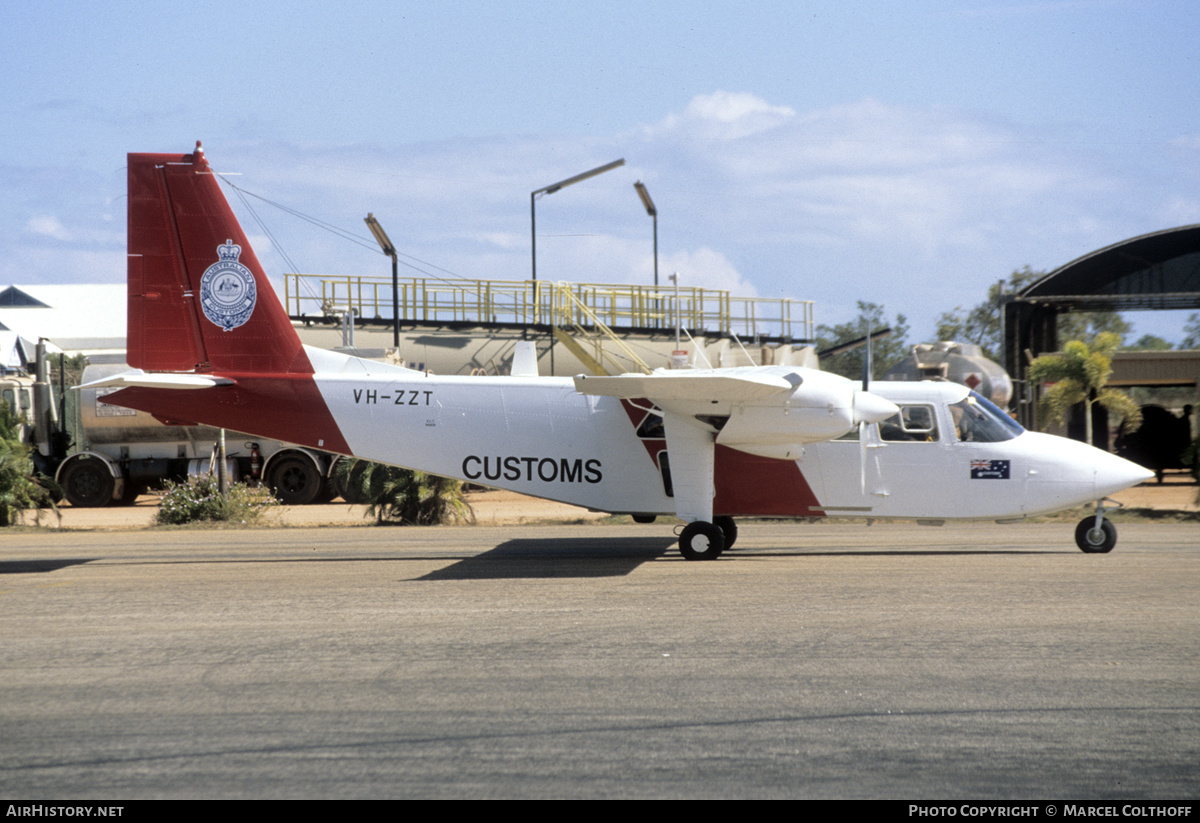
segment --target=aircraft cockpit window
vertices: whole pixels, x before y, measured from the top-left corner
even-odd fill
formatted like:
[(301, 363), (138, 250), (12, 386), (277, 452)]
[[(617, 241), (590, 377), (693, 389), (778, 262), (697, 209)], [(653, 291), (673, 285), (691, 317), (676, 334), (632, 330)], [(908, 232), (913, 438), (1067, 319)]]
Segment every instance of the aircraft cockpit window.
[(886, 442), (932, 442), (938, 440), (938, 431), (933, 407), (925, 404), (900, 405), (901, 411), (879, 424), (881, 439)]
[(999, 442), (1012, 439), (1024, 432), (1023, 427), (992, 403), (973, 391), (963, 401), (949, 405), (958, 438), (961, 442)]

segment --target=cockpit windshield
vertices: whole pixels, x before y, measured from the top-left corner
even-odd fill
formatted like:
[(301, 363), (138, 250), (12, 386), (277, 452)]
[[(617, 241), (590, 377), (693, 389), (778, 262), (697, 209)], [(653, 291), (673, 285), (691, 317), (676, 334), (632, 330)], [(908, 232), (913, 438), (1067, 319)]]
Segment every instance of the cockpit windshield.
[(998, 442), (1012, 439), (1024, 432), (1023, 427), (995, 405), (974, 391), (970, 391), (966, 398), (949, 406), (953, 418), (958, 438), (961, 442)]

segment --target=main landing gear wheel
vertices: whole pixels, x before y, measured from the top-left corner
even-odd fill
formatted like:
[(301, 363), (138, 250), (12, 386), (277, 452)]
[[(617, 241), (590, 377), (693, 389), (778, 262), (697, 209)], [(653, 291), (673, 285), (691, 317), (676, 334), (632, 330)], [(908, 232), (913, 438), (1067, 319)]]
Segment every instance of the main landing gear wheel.
[(730, 516), (718, 516), (713, 518), (713, 523), (720, 528), (723, 534), (724, 541), (724, 550), (729, 550), (733, 548), (738, 536), (738, 529), (734, 518)]
[(1084, 553), (1108, 553), (1114, 548), (1117, 540), (1117, 531), (1111, 522), (1106, 519), (1102, 519), (1100, 529), (1095, 528), (1096, 519), (1093, 515), (1080, 520), (1075, 532), (1075, 539), (1078, 546)]
[(679, 539), (680, 551), (684, 558), (688, 560), (714, 560), (718, 558), (724, 549), (724, 533), (718, 525), (703, 521), (695, 521), (684, 527)]

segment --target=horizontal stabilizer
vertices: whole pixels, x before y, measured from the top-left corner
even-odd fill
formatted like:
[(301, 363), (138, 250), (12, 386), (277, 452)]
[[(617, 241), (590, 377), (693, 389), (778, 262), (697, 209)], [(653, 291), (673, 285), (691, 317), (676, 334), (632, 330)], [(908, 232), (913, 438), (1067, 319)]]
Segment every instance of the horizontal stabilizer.
[(186, 373), (146, 373), (141, 370), (132, 370), (81, 385), (77, 388), (125, 388), (136, 387), (186, 390), (203, 389), (226, 385), (232, 385), (236, 382), (233, 379)]
[(794, 371), (783, 369), (776, 370), (758, 367), (715, 370), (670, 371), (659, 369), (651, 374), (627, 374), (615, 376), (594, 376), (578, 375), (574, 377), (575, 388), (581, 394), (658, 400), (737, 401), (760, 398), (795, 390), (802, 382), (801, 376)]

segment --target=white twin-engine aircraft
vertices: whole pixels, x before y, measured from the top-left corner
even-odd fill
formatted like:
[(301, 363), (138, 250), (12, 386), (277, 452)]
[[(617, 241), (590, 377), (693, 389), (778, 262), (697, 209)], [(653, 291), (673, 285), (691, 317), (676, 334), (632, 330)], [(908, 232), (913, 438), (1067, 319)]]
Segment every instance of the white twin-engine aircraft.
[(152, 413), (164, 421), (212, 425), (427, 472), (651, 521), (658, 515), (675, 515), (685, 522), (679, 541), (684, 558), (714, 560), (737, 539), (734, 516), (909, 518), (929, 523), (955, 519), (1015, 520), (1099, 500), (1095, 512), (1079, 524), (1075, 538), (1085, 552), (1109, 552), (1116, 532), (1104, 515), (1104, 497), (1148, 479), (1150, 471), (1076, 441), (1025, 431), (991, 403), (962, 386), (941, 382), (859, 384), (829, 373), (785, 366), (673, 371), (570, 379), (537, 376), (532, 348), (520, 349), (510, 377), (437, 376), (302, 345), (224, 197), (198, 143), (191, 154), (131, 154), (128, 158), (128, 360), (134, 370), (103, 382), (123, 389), (104, 401)]

